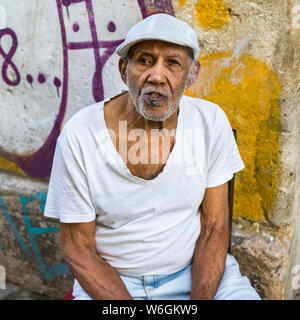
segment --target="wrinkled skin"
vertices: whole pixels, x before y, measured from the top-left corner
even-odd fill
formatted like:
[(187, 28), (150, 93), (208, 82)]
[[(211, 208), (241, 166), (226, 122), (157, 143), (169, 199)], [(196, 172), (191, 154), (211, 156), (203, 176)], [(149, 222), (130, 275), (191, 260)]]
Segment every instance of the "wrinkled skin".
[[(164, 121), (172, 115), (177, 109), (181, 98), (187, 88), (192, 85), (196, 78), (199, 71), (199, 63), (192, 60), (185, 47), (161, 41), (153, 40), (138, 43), (133, 46), (130, 51), (127, 58), (120, 58), (119, 67), (122, 79), (128, 87), (131, 99), (138, 113), (146, 119), (154, 121)], [(155, 106), (150, 104), (155, 97)]]

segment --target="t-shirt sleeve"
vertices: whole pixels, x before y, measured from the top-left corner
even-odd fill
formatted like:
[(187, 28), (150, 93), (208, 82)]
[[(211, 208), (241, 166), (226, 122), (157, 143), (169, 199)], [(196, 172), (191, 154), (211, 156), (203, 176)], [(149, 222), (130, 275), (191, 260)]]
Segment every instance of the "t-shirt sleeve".
[(89, 222), (95, 220), (95, 211), (91, 199), (86, 177), (83, 167), (75, 156), (73, 151), (60, 141), (60, 136), (57, 141), (50, 178), (48, 188), (47, 196), (44, 213), (45, 217), (56, 218), (65, 223), (74, 223)]
[(218, 106), (216, 113), (212, 131), (211, 132), (211, 143), (209, 155), (208, 174), (207, 172), (206, 187), (208, 188), (215, 187), (224, 183), (232, 179), (234, 173), (238, 172), (244, 168), (244, 164), (239, 152), (233, 132), (232, 128), (227, 117), (222, 109)]

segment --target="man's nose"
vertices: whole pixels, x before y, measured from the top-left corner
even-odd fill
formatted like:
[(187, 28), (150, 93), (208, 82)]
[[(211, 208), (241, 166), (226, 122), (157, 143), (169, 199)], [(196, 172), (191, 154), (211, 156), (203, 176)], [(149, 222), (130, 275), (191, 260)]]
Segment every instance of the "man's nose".
[(151, 68), (149, 72), (149, 75), (147, 81), (154, 84), (164, 84), (166, 81), (166, 71), (164, 66), (162, 62), (157, 61)]

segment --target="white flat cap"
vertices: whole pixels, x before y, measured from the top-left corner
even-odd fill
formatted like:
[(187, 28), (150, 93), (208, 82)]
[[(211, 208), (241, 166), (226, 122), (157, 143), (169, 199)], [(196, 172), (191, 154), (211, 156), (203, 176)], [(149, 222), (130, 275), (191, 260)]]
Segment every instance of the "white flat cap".
[(188, 24), (181, 20), (170, 15), (161, 13), (159, 14), (154, 14), (148, 17), (134, 25), (130, 28), (127, 34), (125, 41), (118, 46), (116, 50), (117, 54), (122, 57), (126, 57), (129, 50), (131, 46), (139, 42), (147, 40), (159, 40), (168, 42), (180, 45), (189, 47), (193, 50), (194, 56), (194, 60), (197, 60), (200, 50), (198, 43), (197, 35), (195, 31)]

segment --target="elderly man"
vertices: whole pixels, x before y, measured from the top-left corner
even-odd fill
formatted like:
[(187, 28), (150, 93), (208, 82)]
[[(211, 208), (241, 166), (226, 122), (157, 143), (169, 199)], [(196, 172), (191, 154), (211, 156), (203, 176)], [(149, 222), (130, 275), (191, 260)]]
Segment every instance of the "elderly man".
[(260, 299), (247, 278), (241, 275), (235, 258), (227, 253), (229, 239), (228, 204), (228, 182), (234, 173), (243, 169), (244, 165), (240, 157), (230, 125), (222, 109), (213, 103), (204, 100), (183, 96), (185, 90), (194, 83), (200, 68), (198, 60), (199, 50), (196, 34), (192, 28), (183, 21), (165, 14), (155, 14), (132, 26), (125, 40), (117, 49), (120, 75), (129, 90), (114, 97), (82, 109), (67, 121), (58, 139), (51, 174), (45, 211), (46, 216), (60, 219), (61, 244), (65, 259), (75, 278), (73, 292), (75, 299)]

